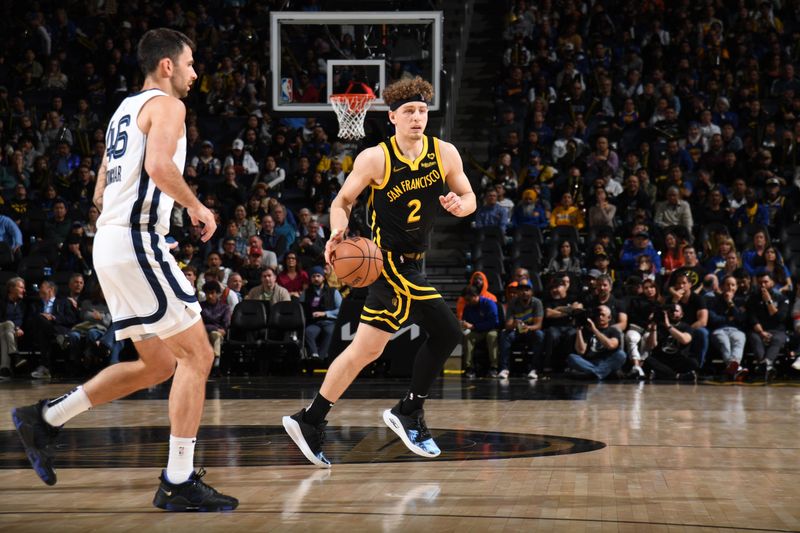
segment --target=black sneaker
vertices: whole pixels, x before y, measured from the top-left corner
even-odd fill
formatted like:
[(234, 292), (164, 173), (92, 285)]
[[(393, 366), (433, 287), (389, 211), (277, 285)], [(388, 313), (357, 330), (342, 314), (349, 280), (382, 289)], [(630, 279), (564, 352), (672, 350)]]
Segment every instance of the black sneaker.
[(400, 402), (394, 408), (385, 410), (383, 414), (383, 419), (387, 426), (395, 432), (401, 439), (404, 444), (414, 453), (421, 456), (430, 458), (439, 456), (441, 451), (433, 439), (426, 425), (424, 418), (424, 410), (419, 409), (408, 415), (403, 415), (400, 410)]
[(36, 404), (12, 409), (11, 414), (14, 425), (30, 462), (37, 475), (48, 485), (54, 485), (57, 481), (57, 477), (53, 467), (53, 457), (55, 450), (55, 442), (60, 429), (49, 424), (43, 419), (42, 409), (47, 400), (41, 400)]
[(698, 379), (698, 374), (694, 371), (685, 372), (676, 374), (676, 381), (690, 382), (697, 383)]
[(222, 494), (201, 480), (206, 473), (205, 468), (200, 468), (197, 472), (193, 472), (186, 482), (178, 484), (170, 483), (166, 477), (166, 472), (162, 470), (160, 477), (160, 483), (153, 500), (153, 505), (158, 508), (176, 512), (192, 511), (201, 512), (212, 512), (231, 511), (237, 508), (239, 502), (236, 498)]
[(283, 417), (282, 422), (285, 430), (303, 454), (311, 463), (323, 468), (330, 468), (331, 464), (324, 454), (321, 449), (325, 439), (325, 428), (328, 421), (323, 421), (316, 426), (304, 421), (303, 416), (306, 412), (305, 408), (292, 415)]

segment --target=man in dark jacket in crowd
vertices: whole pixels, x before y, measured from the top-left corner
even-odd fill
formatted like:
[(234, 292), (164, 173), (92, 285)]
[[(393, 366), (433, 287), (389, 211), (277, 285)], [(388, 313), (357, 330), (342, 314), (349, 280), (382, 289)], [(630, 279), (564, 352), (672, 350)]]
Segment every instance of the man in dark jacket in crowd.
[(303, 303), (306, 321), (305, 337), (307, 347), (312, 358), (324, 360), (328, 359), (328, 350), (333, 337), (335, 324), (342, 301), (341, 295), (337, 289), (328, 286), (325, 279), (323, 267), (314, 266), (309, 269), (310, 284), (303, 295)]
[(773, 373), (774, 362), (788, 340), (785, 331), (786, 320), (789, 310), (789, 302), (786, 296), (774, 289), (775, 283), (771, 273), (762, 270), (756, 277), (756, 288), (747, 301), (746, 307), (750, 320), (751, 329), (748, 335), (748, 339), (758, 361), (765, 364), (767, 373)]
[(50, 371), (52, 352), (54, 341), (64, 350), (68, 347), (67, 333), (81, 318), (76, 304), (66, 298), (56, 298), (57, 287), (53, 282), (46, 280), (40, 284), (39, 297), (32, 305), (30, 316), (30, 325), (26, 328), (37, 340), (41, 354), (40, 364), (30, 375), (36, 379), (49, 379), (51, 375)]

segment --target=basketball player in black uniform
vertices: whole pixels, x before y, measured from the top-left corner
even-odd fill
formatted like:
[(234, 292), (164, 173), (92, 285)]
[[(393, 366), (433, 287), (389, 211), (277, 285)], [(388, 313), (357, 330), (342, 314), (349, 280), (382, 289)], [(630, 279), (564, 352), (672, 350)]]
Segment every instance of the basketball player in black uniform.
[(327, 262), (332, 248), (346, 236), (349, 216), (356, 199), (366, 187), (370, 187), (368, 216), (374, 242), (383, 250), (384, 268), (378, 280), (370, 286), (358, 329), (352, 342), (331, 364), (320, 390), (309, 407), (282, 419), (285, 429), (309, 461), (321, 467), (331, 467), (321, 449), (327, 413), (363, 368), (379, 357), (393, 334), (409, 322), (414, 321), (428, 333), (428, 339), (415, 357), (409, 390), (396, 406), (383, 412), (383, 419), (411, 451), (424, 457), (436, 457), (441, 453), (425, 424), (423, 404), (430, 388), (454, 348), (461, 340), (462, 334), (456, 318), (436, 289), (430, 286), (420, 270), (428, 239), (440, 206), (453, 215), (464, 218), (476, 209), (476, 199), (464, 171), (460, 156), (453, 145), (424, 134), (427, 121), (428, 103), (433, 98), (433, 87), (419, 77), (397, 82), (385, 88), (382, 96), (389, 108), (389, 119), (395, 126), (396, 136), (360, 153), (354, 163), (354, 167), (331, 206), (330, 219), (332, 234), (325, 251)]

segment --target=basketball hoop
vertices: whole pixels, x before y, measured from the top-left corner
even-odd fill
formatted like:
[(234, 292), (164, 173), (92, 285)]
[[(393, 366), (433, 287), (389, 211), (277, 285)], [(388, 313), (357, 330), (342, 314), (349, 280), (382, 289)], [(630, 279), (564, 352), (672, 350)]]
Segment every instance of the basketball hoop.
[[(376, 97), (370, 87), (363, 83), (357, 83), (351, 82), (344, 93), (334, 94), (330, 95), (330, 102), (336, 114), (340, 126), (338, 137), (347, 140), (357, 140), (365, 137), (364, 126), (365, 114)], [(363, 90), (363, 93), (354, 93), (350, 91), (359, 84)]]

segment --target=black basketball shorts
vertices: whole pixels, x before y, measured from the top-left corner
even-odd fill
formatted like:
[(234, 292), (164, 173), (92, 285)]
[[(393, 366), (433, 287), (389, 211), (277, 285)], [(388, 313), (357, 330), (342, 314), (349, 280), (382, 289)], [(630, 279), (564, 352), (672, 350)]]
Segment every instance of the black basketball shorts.
[(421, 261), (409, 259), (401, 254), (384, 251), (384, 262), (382, 274), (368, 289), (368, 294), (359, 321), (393, 334), (410, 321), (414, 321), (413, 316), (418, 308), (435, 303), (441, 305), (441, 296), (437, 290), (429, 284), (421, 270)]

